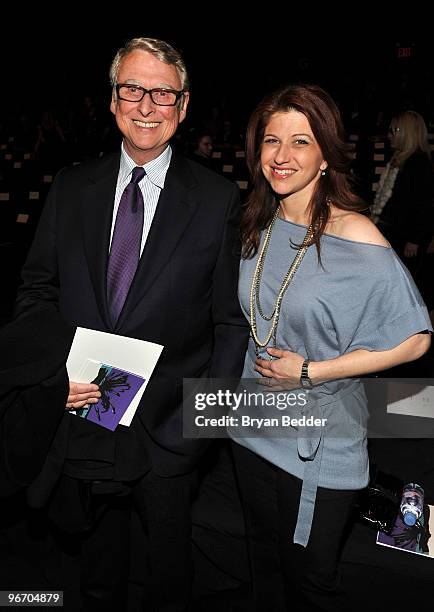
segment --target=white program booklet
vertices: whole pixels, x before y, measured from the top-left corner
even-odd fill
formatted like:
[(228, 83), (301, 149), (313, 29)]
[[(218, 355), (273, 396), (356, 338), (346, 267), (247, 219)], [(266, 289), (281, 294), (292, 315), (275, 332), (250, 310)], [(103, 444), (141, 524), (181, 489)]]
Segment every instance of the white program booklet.
[(89, 329), (78, 327), (75, 334), (69, 355), (66, 363), (69, 379), (75, 382), (89, 382), (89, 363), (104, 364), (133, 375), (143, 380), (128, 405), (119, 422), (122, 425), (129, 426), (164, 347), (158, 344), (127, 337)]

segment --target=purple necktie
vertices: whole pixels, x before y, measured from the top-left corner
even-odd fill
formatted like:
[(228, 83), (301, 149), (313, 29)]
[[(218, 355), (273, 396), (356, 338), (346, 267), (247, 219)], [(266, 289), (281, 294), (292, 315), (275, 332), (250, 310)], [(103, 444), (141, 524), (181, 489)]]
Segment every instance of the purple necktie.
[(146, 174), (145, 170), (141, 167), (135, 167), (132, 172), (131, 182), (126, 187), (121, 197), (117, 213), (108, 263), (107, 278), (107, 297), (112, 322), (114, 326), (121, 312), (138, 265), (139, 260), (143, 227), (143, 212), (144, 206), (142, 193), (138, 184)]

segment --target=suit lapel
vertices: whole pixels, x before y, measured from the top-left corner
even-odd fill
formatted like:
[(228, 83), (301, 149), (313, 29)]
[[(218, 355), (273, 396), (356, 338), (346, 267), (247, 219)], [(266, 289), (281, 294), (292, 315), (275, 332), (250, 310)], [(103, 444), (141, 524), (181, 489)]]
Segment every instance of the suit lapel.
[(138, 303), (151, 289), (153, 284), (168, 262), (173, 252), (188, 226), (198, 206), (195, 190), (197, 183), (186, 160), (173, 152), (171, 162), (166, 176), (164, 188), (161, 193), (148, 237), (132, 285), (116, 327), (119, 328)]
[(89, 270), (101, 316), (107, 327), (111, 328), (110, 318), (107, 305), (106, 288), (106, 281), (108, 254), (112, 220), (113, 207), (120, 161), (120, 153), (116, 153), (103, 159), (95, 169), (89, 172), (89, 183), (86, 185), (82, 202), (82, 212), (84, 243)]

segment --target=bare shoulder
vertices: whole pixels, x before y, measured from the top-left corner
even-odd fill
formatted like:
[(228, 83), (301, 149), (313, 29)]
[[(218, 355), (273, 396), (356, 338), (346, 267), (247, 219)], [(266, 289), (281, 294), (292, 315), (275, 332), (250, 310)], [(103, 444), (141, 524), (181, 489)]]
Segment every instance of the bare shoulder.
[(345, 239), (387, 247), (391, 246), (375, 225), (368, 217), (359, 213), (341, 210), (334, 208), (332, 212), (331, 219), (326, 228), (326, 232)]

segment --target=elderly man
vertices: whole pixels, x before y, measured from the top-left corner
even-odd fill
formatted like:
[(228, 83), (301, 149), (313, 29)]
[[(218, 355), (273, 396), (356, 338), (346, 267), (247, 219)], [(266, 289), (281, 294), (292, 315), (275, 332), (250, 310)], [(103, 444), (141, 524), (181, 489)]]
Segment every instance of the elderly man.
[[(112, 98), (110, 107), (123, 137), (121, 151), (59, 172), (53, 185), (23, 271), (17, 306), (18, 314), (42, 303), (60, 314), (69, 324), (155, 342), (165, 347), (130, 427), (118, 426), (114, 432), (66, 413), (46, 464), (30, 493), (41, 504), (51, 492), (51, 515), (64, 532), (83, 535), (82, 588), (87, 609), (123, 609), (130, 505), (134, 497), (148, 537), (152, 593), (145, 594), (156, 610), (182, 610), (188, 604), (191, 578), (190, 529), (190, 498), (195, 468), (204, 443), (183, 439), (181, 426), (182, 378), (240, 376), (247, 339), (247, 328), (237, 300), (239, 196), (235, 185), (173, 151), (169, 142), (186, 115), (189, 98), (188, 74), (180, 54), (164, 41), (136, 37), (118, 51), (111, 66)], [(98, 401), (99, 387), (70, 381), (66, 409), (76, 409)]]

